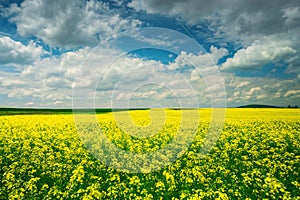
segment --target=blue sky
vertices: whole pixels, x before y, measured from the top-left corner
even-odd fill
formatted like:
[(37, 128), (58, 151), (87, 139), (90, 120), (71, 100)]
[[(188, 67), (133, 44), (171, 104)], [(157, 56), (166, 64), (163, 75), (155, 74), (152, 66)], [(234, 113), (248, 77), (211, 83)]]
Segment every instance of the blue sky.
[(176, 0), (164, 0), (90, 1), (68, 0), (64, 1), (54, 0), (20, 0), (12, 1), (0, 0), (0, 107), (73, 107), (88, 107), (92, 106), (101, 107), (197, 107), (225, 106), (232, 107), (248, 104), (268, 104), (280, 106), (300, 105), (300, 42), (299, 38), (300, 26), (300, 2), (295, 0), (285, 1), (241, 1), (235, 0), (206, 2), (195, 0), (182, 1)]

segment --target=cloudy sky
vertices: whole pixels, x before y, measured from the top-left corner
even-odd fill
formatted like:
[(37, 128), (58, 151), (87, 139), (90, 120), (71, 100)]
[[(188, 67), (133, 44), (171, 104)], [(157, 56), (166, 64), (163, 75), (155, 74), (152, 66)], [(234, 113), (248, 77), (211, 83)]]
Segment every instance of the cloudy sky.
[(107, 1), (55, 0), (0, 0), (0, 107), (73, 107), (129, 107), (209, 107), (236, 106), (248, 104), (269, 104), (281, 106), (300, 105), (300, 2), (296, 0), (250, 1), (229, 0), (223, 1), (214, 0), (207, 2), (196, 0), (146, 0)]

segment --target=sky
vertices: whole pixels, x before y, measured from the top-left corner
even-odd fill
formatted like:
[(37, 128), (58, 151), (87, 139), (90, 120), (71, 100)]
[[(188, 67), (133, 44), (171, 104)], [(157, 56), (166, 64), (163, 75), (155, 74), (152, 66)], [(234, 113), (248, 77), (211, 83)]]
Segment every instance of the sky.
[(59, 0), (0, 0), (0, 107), (48, 107), (52, 108), (91, 107), (234, 107), (249, 104), (264, 104), (280, 106), (300, 105), (300, 1), (294, 0), (252, 1), (228, 0), (224, 1), (174, 0), (128, 0), (124, 1), (110, 0), (103, 1)]

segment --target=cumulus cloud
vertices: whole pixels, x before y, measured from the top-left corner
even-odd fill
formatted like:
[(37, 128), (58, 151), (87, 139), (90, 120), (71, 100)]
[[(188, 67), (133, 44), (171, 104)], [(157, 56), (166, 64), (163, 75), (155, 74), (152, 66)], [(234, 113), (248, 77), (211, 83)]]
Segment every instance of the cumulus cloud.
[(33, 106), (34, 104), (34, 102), (28, 102), (24, 105), (29, 106)]
[(287, 91), (284, 95), (284, 97), (296, 96), (298, 99), (300, 96), (300, 90), (291, 90)]
[(289, 104), (293, 105), (297, 105), (299, 100), (299, 90), (290, 88), (296, 88), (294, 80), (284, 79), (279, 79), (267, 77), (241, 77), (235, 76), (230, 73), (222, 73), (225, 83), (226, 87), (227, 99), (228, 106), (233, 106), (251, 104), (262, 104), (282, 106), (286, 106)]
[[(127, 56), (121, 57), (112, 64), (111, 59), (121, 54), (118, 50), (110, 49), (100, 49), (91, 53), (90, 48), (86, 48), (71, 52), (64, 53), (60, 58), (52, 57), (42, 59), (26, 67), (20, 75), (17, 74), (6, 76), (3, 73), (0, 77), (0, 85), (7, 89), (2, 94), (8, 94), (9, 98), (17, 98), (21, 101), (24, 100), (24, 105), (29, 102), (36, 102), (31, 106), (71, 106), (73, 88), (75, 88), (80, 95), (83, 90), (82, 103), (90, 99), (96, 98), (96, 105), (106, 107), (111, 107), (111, 100), (115, 101), (114, 106), (122, 106), (127, 105), (129, 99), (130, 106), (150, 106), (156, 104), (165, 106), (178, 105), (177, 97), (182, 101), (187, 102), (185, 106), (189, 106), (187, 103), (196, 96), (201, 106), (210, 106), (211, 102), (210, 90), (216, 95), (221, 95), (215, 91), (221, 91), (220, 85), (216, 83), (218, 77), (211, 73), (212, 67), (215, 67), (205, 54), (194, 55), (192, 54), (182, 53), (186, 60), (193, 60), (203, 67), (201, 72), (206, 73), (206, 83), (195, 70), (195, 79), (190, 78), (195, 69), (191, 69), (185, 72), (179, 72), (170, 68), (176, 64), (180, 65), (180, 62), (175, 59), (174, 63), (163, 64), (158, 61), (129, 57)], [(273, 78), (241, 77), (236, 77), (230, 73), (222, 73), (225, 82), (228, 99), (228, 105), (233, 106), (250, 103), (260, 103), (280, 105), (291, 104), (297, 104), (299, 92), (290, 88), (295, 87), (293, 80), (277, 80)], [(207, 54), (213, 54), (219, 58), (226, 53), (219, 53), (225, 50), (215, 50)], [(98, 80), (102, 80), (100, 85), (95, 90)], [(88, 56), (86, 63), (81, 62)], [(178, 65), (175, 69), (181, 68)]]
[(206, 70), (208, 66), (214, 66), (219, 60), (220, 59), (227, 55), (228, 55), (228, 53), (227, 49), (223, 48), (217, 48), (211, 45), (210, 52), (204, 53), (201, 52), (197, 54), (189, 53), (182, 51), (179, 56), (175, 59), (175, 62), (169, 64), (168, 68), (174, 70), (186, 67), (186, 65), (196, 65), (192, 67), (198, 67), (200, 71), (205, 71), (205, 68)]
[[(220, 28), (230, 30), (240, 34), (246, 34), (262, 32), (266, 34), (273, 33), (277, 31), (281, 32), (286, 23), (290, 21), (296, 22), (299, 16), (299, 9), (298, 11), (299, 4), (297, 1), (289, 0), (283, 2), (279, 0), (272, 1), (272, 3), (265, 1), (240, 1), (236, 0), (220, 1), (215, 0), (207, 2), (195, 0), (182, 1), (178, 0), (150, 0), (146, 1), (140, 0), (133, 0), (127, 5), (138, 11), (144, 11), (148, 13), (155, 13), (164, 14), (173, 17), (180, 17), (182, 18), (191, 24), (196, 24), (204, 19), (212, 21), (218, 21), (222, 23)], [(297, 23), (299, 24), (299, 19)], [(298, 24), (293, 24), (294, 26)]]
[(44, 40), (45, 42), (53, 47), (65, 47), (69, 48), (74, 47), (79, 47), (85, 45), (92, 45), (99, 42), (99, 39), (105, 39), (112, 36), (122, 30), (135, 27), (140, 24), (139, 20), (124, 19), (118, 14), (111, 10), (106, 3), (94, 1), (67, 0), (63, 1), (57, 0), (25, 0), (19, 6), (16, 4), (12, 4), (8, 11), (7, 15), (11, 16), (10, 21), (16, 24), (18, 33), (22, 36), (29, 36), (33, 35)]
[[(204, 34), (205, 40), (215, 42), (225, 46), (228, 45), (227, 42), (235, 44), (235, 49), (238, 45), (240, 50), (222, 66), (222, 70), (249, 69), (257, 68), (267, 63), (271, 62), (275, 64), (279, 61), (283, 61), (289, 65), (288, 73), (294, 73), (296, 77), (300, 74), (298, 69), (300, 57), (299, 55), (300, 49), (299, 35), (300, 29), (300, 5), (298, 1), (290, 0), (285, 1), (275, 0), (271, 3), (267, 1), (240, 1), (236, 0), (222, 1), (212, 1), (206, 2), (195, 0), (182, 1), (176, 0), (151, 0), (147, 1), (137, 0), (133, 0), (127, 5), (137, 11), (142, 11), (147, 13), (156, 14), (179, 18), (183, 21), (185, 21), (193, 32), (196, 28), (195, 34), (199, 35)], [(201, 30), (209, 30), (209, 35), (205, 35), (206, 33)]]
[(250, 84), (249, 81), (243, 81), (245, 82), (241, 82), (235, 87), (237, 88), (241, 88), (249, 85)]
[(279, 61), (282, 59), (287, 59), (289, 55), (294, 55), (297, 51), (290, 47), (290, 41), (280, 40), (274, 40), (270, 38), (266, 38), (261, 41), (257, 40), (251, 45), (244, 49), (242, 49), (236, 52), (233, 58), (228, 58), (225, 63), (222, 64), (221, 68), (222, 70), (243, 69), (251, 69), (261, 67), (265, 64), (269, 62), (274, 62)]
[[(88, 47), (71, 52), (66, 52), (59, 57), (51, 56), (37, 60), (32, 64), (25, 66), (21, 74), (15, 74), (8, 77), (4, 77), (0, 76), (0, 84), (7, 89), (5, 92), (9, 98), (26, 99), (25, 105), (28, 100), (31, 102), (40, 102), (33, 105), (38, 106), (71, 106), (73, 89), (76, 90), (83, 102), (96, 97), (96, 101), (100, 107), (110, 107), (112, 98), (116, 102), (115, 106), (124, 106), (129, 97), (135, 106), (158, 104), (166, 106), (179, 106), (177, 98), (181, 99), (183, 106), (196, 106), (194, 99), (198, 96), (205, 97), (208, 93), (205, 85), (199, 77), (195, 80), (190, 80), (191, 69), (184, 73), (173, 69), (179, 69), (181, 64), (178, 60), (172, 63), (164, 64), (156, 60), (149, 60), (130, 56), (126, 54), (120, 57), (122, 54), (121, 50), (109, 48), (98, 48), (93, 50)], [(211, 46), (211, 52), (206, 54), (188, 54), (182, 51), (182, 56), (185, 56), (185, 60), (194, 62), (199, 68), (203, 67), (202, 72), (205, 73), (204, 67), (206, 69), (209, 81), (215, 78), (211, 71), (211, 67), (218, 68), (213, 63), (212, 59), (219, 59), (228, 52), (224, 49), (218, 49)], [(218, 86), (213, 81), (210, 90), (218, 90)], [(209, 106), (211, 100), (207, 98), (202, 103)], [(137, 101), (145, 98), (142, 103)]]
[(155, 13), (164, 14), (174, 17), (181, 17), (187, 20), (191, 23), (199, 22), (199, 19), (210, 15), (214, 12), (216, 8), (220, 9), (221, 8), (225, 8), (228, 6), (228, 2), (220, 1), (210, 1), (209, 3), (201, 1), (195, 0), (182, 1), (178, 0), (151, 0), (147, 1), (139, 0), (133, 0), (127, 5), (133, 8), (138, 11), (144, 11), (151, 14)]
[(182, 1), (176, 0), (151, 0), (147, 1), (139, 0), (133, 0), (127, 5), (130, 7), (138, 11), (143, 11), (150, 13), (161, 14), (172, 17), (178, 17), (189, 24), (192, 29), (196, 27), (200, 28), (199, 32), (203, 34), (201, 30), (205, 23), (205, 29), (210, 29), (210, 35), (207, 36), (206, 40), (221, 38), (223, 42), (234, 42), (240, 44), (243, 48), (247, 48), (249, 46), (256, 40), (260, 40), (265, 36), (270, 36), (278, 38), (285, 38), (292, 41), (289, 47), (298, 51), (300, 50), (300, 46), (298, 37), (299, 33), (300, 22), (299, 18), (300, 14), (300, 7), (299, 2), (292, 0), (283, 1), (279, 0), (275, 0), (271, 3), (267, 1), (240, 1), (236, 0), (222, 1), (217, 1), (215, 0), (207, 2), (195, 0)]
[(256, 93), (260, 91), (261, 91), (261, 87), (256, 87), (252, 88), (247, 92), (246, 93), (247, 96), (251, 96)]
[[(10, 99), (17, 99), (21, 103), (23, 99), (32, 102), (36, 102), (35, 106), (53, 106), (56, 101), (63, 101), (64, 105), (69, 107), (71, 106), (72, 92), (72, 87), (74, 84), (77, 75), (80, 71), (80, 66), (84, 59), (90, 51), (89, 47), (72, 52), (68, 52), (61, 55), (61, 57), (50, 56), (46, 58), (36, 60), (32, 63), (28, 65), (24, 65), (21, 73), (9, 73), (9, 76), (2, 74), (5, 76), (0, 75), (0, 85), (6, 87), (4, 92)], [(26, 107), (26, 102), (23, 103)]]
[(41, 46), (39, 46), (32, 41), (30, 41), (28, 45), (25, 45), (20, 42), (16, 41), (15, 41), (9, 37), (3, 36), (5, 37), (0, 37), (0, 64), (5, 65), (24, 65), (33, 63), (33, 62), (41, 56), (44, 52), (44, 51)]
[(68, 62), (65, 57), (64, 55), (62, 58), (59, 58), (51, 57), (41, 60), (36, 61), (33, 65), (30, 65), (26, 67), (25, 68), (20, 75), (21, 77), (29, 83), (34, 82), (41, 87), (43, 86), (48, 87), (67, 87), (71, 88), (71, 81), (74, 80), (74, 76), (76, 75), (76, 71), (75, 70), (73, 74), (72, 71), (77, 68), (80, 63), (79, 62), (77, 66), (68, 65), (63, 62)]
[(63, 101), (56, 101), (55, 100), (54, 105), (60, 105), (64, 103)]
[(12, 86), (16, 86), (20, 85), (19, 86), (27, 84), (23, 81), (18, 79), (11, 79), (8, 77), (9, 78), (0, 77), (0, 85), (5, 87), (8, 88)]
[(153, 60), (148, 60), (140, 58), (134, 58), (125, 56), (125, 57), (119, 59), (110, 65), (108, 69), (102, 74), (102, 77), (99, 81), (99, 85), (97, 89), (97, 93), (103, 93), (103, 91), (111, 91), (111, 95), (113, 100), (113, 106), (121, 107), (127, 105), (129, 101), (133, 107), (137, 106), (139, 107), (143, 105), (149, 107), (154, 104), (158, 104), (166, 106), (166, 107), (179, 106), (177, 100), (174, 95), (181, 100), (183, 105), (187, 106), (189, 103), (193, 104), (188, 106), (194, 106), (196, 105), (185, 99), (196, 95), (195, 93), (189, 84), (189, 74), (179, 73), (170, 69), (169, 65), (176, 65), (176, 63), (163, 64), (159, 61)]

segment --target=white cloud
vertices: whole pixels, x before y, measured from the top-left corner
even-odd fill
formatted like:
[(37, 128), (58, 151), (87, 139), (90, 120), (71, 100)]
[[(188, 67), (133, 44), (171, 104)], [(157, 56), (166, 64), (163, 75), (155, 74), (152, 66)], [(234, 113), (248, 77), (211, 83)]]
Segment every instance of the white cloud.
[(64, 103), (63, 101), (56, 101), (52, 104), (56, 105), (60, 105)]
[(248, 96), (252, 96), (252, 95), (257, 93), (257, 92), (261, 91), (261, 87), (253, 87), (255, 88), (251, 88), (248, 92), (244, 93)]
[(289, 104), (294, 105), (299, 104), (298, 102), (300, 97), (297, 89), (290, 89), (297, 87), (297, 80), (281, 79), (272, 78), (268, 77), (239, 77), (232, 74), (223, 72), (222, 75), (224, 77), (226, 89), (228, 105), (231, 107), (234, 107), (239, 105), (254, 104), (262, 104), (282, 106), (286, 106)]
[(34, 97), (42, 95), (44, 95), (44, 93), (43, 89), (39, 88), (35, 88), (34, 86), (28, 87), (28, 85), (26, 85), (26, 86), (22, 88), (23, 87), (18, 87), (13, 89), (13, 90), (9, 92), (8, 97), (13, 98), (17, 98), (21, 99), (25, 97)]
[(63, 105), (70, 106), (72, 95), (72, 88), (77, 76), (80, 72), (80, 67), (82, 63), (91, 49), (89, 48), (84, 48), (73, 52), (69, 52), (62, 54), (60, 58), (52, 56), (45, 58), (36, 60), (35, 62), (30, 65), (25, 65), (23, 70), (20, 74), (16, 73), (6, 77), (0, 77), (0, 84), (5, 86), (6, 90), (4, 93), (10, 98), (14, 98), (21, 102), (25, 99), (31, 99), (36, 102), (35, 106), (53, 106), (56, 101), (63, 101)]
[(286, 59), (290, 55), (294, 55), (297, 51), (290, 47), (290, 41), (286, 41), (282, 40), (283, 41), (274, 40), (270, 38), (266, 38), (261, 41), (258, 40), (248, 47), (240, 50), (236, 52), (233, 58), (228, 58), (225, 63), (222, 64), (221, 68), (222, 70), (245, 69), (250, 69), (260, 67), (269, 62), (274, 62), (278, 61), (282, 59)]
[(30, 41), (28, 45), (25, 45), (20, 42), (12, 40), (10, 37), (5, 37), (7, 36), (1, 37), (0, 35), (0, 64), (7, 65), (24, 65), (33, 63), (34, 61), (40, 57), (40, 55), (44, 53), (44, 52), (41, 46), (36, 45), (33, 41)]
[(256, 97), (256, 99), (263, 99), (267, 98), (267, 95), (265, 94), (258, 94)]
[[(147, 60), (140, 58), (123, 56), (117, 57), (119, 52), (114, 55), (108, 53), (103, 53), (101, 48), (92, 52), (90, 56), (97, 55), (96, 59), (89, 67), (84, 65), (76, 81), (79, 80), (79, 89), (82, 85), (84, 89), (91, 90), (95, 89), (97, 81), (99, 80), (96, 94), (92, 91), (88, 91), (95, 95), (97, 104), (102, 107), (108, 107), (112, 106), (117, 107), (127, 106), (130, 97), (136, 97), (145, 100), (139, 104), (134, 104), (137, 106), (139, 105), (150, 106), (154, 103), (167, 106), (176, 105), (178, 102), (170, 92), (164, 91), (158, 88), (168, 88), (176, 94), (180, 100), (184, 102), (183, 105), (191, 104), (191, 98), (197, 95), (205, 96), (208, 92), (205, 89), (205, 84), (199, 80), (191, 82), (190, 77), (191, 71), (183, 72), (175, 71), (181, 66), (175, 66), (181, 64), (178, 60), (174, 62), (165, 65), (158, 61), (152, 60)], [(210, 57), (220, 58), (224, 53), (220, 52), (216, 49), (212, 48), (213, 55), (204, 55), (198, 54), (199, 58), (195, 55), (182, 52), (181, 55), (191, 58), (186, 60), (197, 62), (197, 67), (204, 65), (203, 69), (208, 66), (207, 72), (202, 71), (210, 83), (210, 90), (214, 92), (221, 89), (219, 85), (214, 81), (216, 77), (212, 71), (217, 68), (213, 63)], [(90, 84), (84, 85), (80, 82), (86, 83), (87, 79)], [(98, 71), (95, 63), (99, 64)], [(111, 106), (111, 99), (115, 103)], [(85, 91), (86, 96), (89, 96), (87, 91)], [(202, 102), (209, 105), (210, 102)], [(193, 103), (189, 106), (195, 106)], [(153, 87), (148, 86), (154, 84)], [(149, 97), (150, 94), (151, 98), (142, 98)], [(136, 99), (134, 103), (138, 103)], [(78, 81), (76, 85), (78, 86)]]
[(299, 98), (300, 96), (300, 90), (291, 90), (287, 91), (284, 95), (284, 97), (291, 97), (291, 96)]
[[(84, 96), (85, 93), (94, 93), (98, 80), (100, 80), (97, 95), (100, 93), (107, 94), (106, 91), (117, 93), (129, 94), (130, 90), (135, 89), (139, 83), (144, 81), (155, 82), (159, 84), (165, 84), (162, 82), (170, 82), (174, 76), (167, 76), (167, 74), (160, 74), (159, 71), (163, 70), (163, 66), (160, 62), (152, 60), (146, 60), (139, 58), (135, 58), (124, 56), (119, 58), (112, 63), (112, 61), (121, 54), (120, 50), (103, 48), (98, 48), (93, 51), (89, 47), (72, 52), (63, 53), (60, 58), (54, 57), (50, 57), (38, 60), (31, 65), (26, 66), (21, 74), (16, 74), (8, 78), (0, 77), (0, 84), (8, 88), (5, 92), (9, 98), (16, 98), (20, 100), (30, 98), (36, 102), (40, 102), (35, 105), (54, 106), (70, 106), (72, 96), (73, 88), (84, 91), (82, 98), (86, 100), (87, 96)], [(163, 94), (157, 93), (157, 97)]]
[(24, 105), (29, 106), (33, 106), (34, 104), (34, 102), (28, 102)]
[(240, 95), (240, 91), (237, 91), (233, 93), (233, 95), (234, 97), (238, 97)]
[(19, 86), (24, 85), (27, 83), (23, 81), (18, 79), (12, 79), (0, 77), (0, 85), (4, 87), (8, 88), (12, 86), (21, 85)]
[[(206, 40), (220, 45), (225, 47), (229, 43), (241, 48), (232, 58), (227, 59), (221, 68), (224, 70), (249, 69), (258, 68), (270, 62), (276, 64), (280, 61), (286, 62), (289, 66), (288, 71), (292, 72), (296, 78), (299, 73), (299, 60), (300, 44), (299, 40), (300, 24), (300, 11), (299, 2), (292, 0), (283, 1), (279, 0), (274, 0), (271, 5), (268, 1), (259, 2), (231, 0), (227, 1), (212, 1), (206, 2), (195, 0), (182, 1), (178, 0), (150, 0), (146, 1), (140, 0), (133, 0), (127, 5), (137, 11), (143, 11), (147, 13), (163, 15), (175, 18), (180, 18), (183, 23), (188, 25), (188, 29), (194, 34)], [(209, 30), (208, 34), (202, 29)]]
[(219, 59), (223, 58), (223, 57), (228, 55), (228, 53), (229, 53), (227, 49), (223, 48), (219, 48), (212, 46), (211, 45), (210, 52), (211, 50), (211, 55), (213, 58), (214, 60), (215, 58), (215, 62), (218, 62)]
[(213, 1), (209, 3), (196, 0), (181, 1), (179, 0), (150, 0), (146, 1), (140, 0), (133, 0), (127, 5), (133, 8), (138, 11), (145, 11), (151, 14), (156, 13), (163, 14), (174, 17), (182, 17), (190, 23), (194, 23), (198, 22), (200, 18), (205, 17), (215, 12), (216, 8), (220, 9), (221, 8), (227, 7), (230, 2), (217, 1)]
[[(154, 37), (150, 35), (143, 35), (138, 32), (137, 33), (133, 33), (135, 34), (131, 36), (134, 37), (135, 40), (145, 43), (147, 43), (156, 47), (162, 46), (166, 47), (170, 47), (170, 46), (174, 45), (175, 42), (179, 42), (177, 41), (171, 41), (171, 40), (167, 35), (163, 35), (166, 33), (160, 32), (156, 32), (157, 36)], [(152, 33), (153, 35), (153, 30), (150, 29), (148, 32), (151, 34)], [(157, 31), (162, 31), (159, 29), (157, 29)]]
[[(210, 53), (203, 53), (195, 54), (183, 52), (176, 58), (174, 63), (171, 63), (166, 67), (172, 70), (177, 70), (189, 73), (189, 81), (193, 88), (195, 93), (202, 97), (200, 98), (207, 97), (204, 99), (202, 99), (201, 103), (205, 102), (205, 106), (217, 106), (223, 107), (225, 103), (223, 100), (226, 95), (224, 90), (223, 79), (219, 73), (219, 69), (216, 65), (216, 62), (221, 58), (228, 54), (227, 50), (223, 48), (218, 49), (213, 46), (210, 49)], [(190, 68), (186, 66), (192, 67)]]
[(247, 86), (250, 84), (249, 81), (245, 81), (240, 83), (235, 87), (238, 88), (239, 88)]
[(295, 23), (285, 27), (285, 23), (292, 21), (296, 22), (299, 17), (299, 5), (297, 1), (289, 0), (285, 1), (277, 0), (273, 1), (272, 5), (268, 2), (259, 2), (259, 3), (248, 1), (242, 1), (234, 0), (222, 1), (214, 0), (207, 2), (196, 0), (189, 0), (185, 1), (175, 0), (150, 0), (146, 1), (140, 0), (133, 0), (127, 5), (138, 11), (144, 11), (148, 13), (162, 14), (173, 17), (179, 17), (191, 24), (196, 25), (204, 19), (214, 24), (219, 24), (220, 30), (227, 31), (233, 33), (246, 35), (255, 33), (263, 33), (267, 34), (284, 31), (283, 28), (288, 29), (298, 24)]
[(44, 40), (47, 43), (53, 47), (76, 47), (84, 45), (93, 45), (98, 43), (100, 39), (105, 39), (123, 30), (133, 28), (140, 24), (140, 21), (136, 20), (124, 19), (118, 14), (113, 12), (106, 3), (93, 1), (67, 0), (63, 1), (57, 0), (25, 0), (18, 7), (16, 4), (12, 4), (8, 12), (10, 16), (14, 16), (9, 20), (16, 24), (18, 33), (22, 36), (33, 35)]
[[(226, 42), (232, 42), (245, 48), (253, 43), (253, 41), (258, 40), (267, 35), (279, 38), (294, 38), (290, 47), (298, 51), (300, 49), (299, 38), (298, 40), (300, 22), (299, 18), (300, 14), (299, 2), (292, 0), (283, 1), (279, 0), (274, 0), (271, 5), (268, 1), (261, 2), (243, 1), (234, 0), (222, 1), (213, 0), (208, 2), (196, 0), (189, 0), (185, 1), (175, 0), (150, 0), (146, 1), (140, 0), (133, 0), (127, 5), (138, 11), (144, 11), (147, 13), (151, 13), (168, 16), (174, 18), (180, 18), (190, 26), (190, 30), (194, 31), (195, 26), (199, 29), (194, 32), (198, 35), (205, 36), (206, 41), (213, 41), (223, 45), (227, 45)], [(204, 31), (202, 31), (204, 27), (210, 31), (209, 35)]]
[[(136, 100), (130, 101), (132, 106), (150, 106), (154, 104), (158, 104), (166, 106), (178, 105), (176, 96), (187, 105), (196, 95), (201, 106), (210, 106), (211, 100), (209, 89), (216, 97), (219, 95), (217, 91), (221, 91), (220, 85), (216, 84), (218, 76), (211, 72), (212, 67), (217, 67), (212, 65), (204, 67), (202, 71), (207, 76), (200, 78), (195, 75), (197, 79), (191, 79), (191, 75), (195, 70), (191, 70), (186, 73), (181, 73), (168, 69), (172, 63), (164, 65), (157, 61), (149, 60), (144, 60), (140, 58), (120, 57), (116, 62), (112, 63), (113, 58), (118, 56), (120, 52), (112, 49), (99, 49), (98, 51), (90, 52), (90, 47), (73, 52), (64, 53), (60, 58), (51, 57), (42, 59), (25, 68), (21, 75), (16, 74), (7, 76), (3, 74), (0, 77), (0, 83), (5, 89), (1, 94), (6, 94), (11, 98), (17, 98), (20, 102), (25, 101), (23, 105), (29, 102), (35, 102), (33, 106), (65, 106), (70, 107), (72, 100), (73, 84), (76, 83), (76, 90), (80, 93), (83, 91), (82, 101), (85, 102), (96, 96), (96, 104), (102, 107), (111, 107), (111, 99), (117, 101), (114, 106), (124, 106), (131, 97)], [(228, 73), (222, 73), (222, 76), (225, 80), (226, 90), (229, 106), (236, 106), (242, 104), (259, 103), (281, 105), (285, 106), (287, 104), (296, 105), (298, 92), (292, 90), (291, 88), (295, 87), (295, 81), (291, 80), (277, 80), (273, 78), (241, 77), (236, 77), (232, 74)], [(196, 62), (202, 61), (207, 64), (208, 59), (200, 57), (204, 55), (193, 55), (185, 54)], [(95, 92), (96, 82), (102, 77), (104, 81), (99, 90)], [(88, 55), (90, 56), (86, 63), (81, 63)], [(153, 82), (157, 84), (150, 87)], [(88, 96), (83, 94), (93, 94)], [(204, 79), (208, 79), (206, 83)]]
[(199, 53), (196, 55), (192, 53), (187, 53), (183, 51), (180, 53), (173, 63), (170, 63), (168, 66), (169, 69), (174, 70), (186, 67), (186, 65), (193, 65), (198, 68), (200, 72), (204, 72), (206, 70), (210, 70), (209, 66), (215, 66), (219, 59), (223, 58), (224, 56), (228, 55), (228, 51), (224, 48), (219, 48), (219, 49), (213, 46), (211, 46), (210, 51), (210, 53)]

